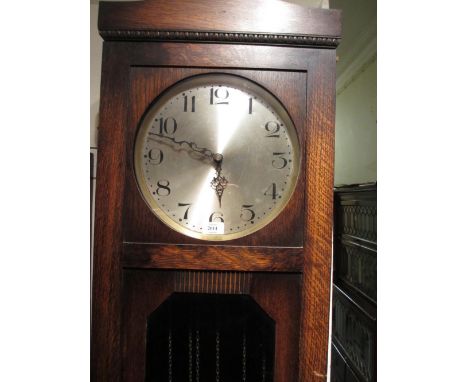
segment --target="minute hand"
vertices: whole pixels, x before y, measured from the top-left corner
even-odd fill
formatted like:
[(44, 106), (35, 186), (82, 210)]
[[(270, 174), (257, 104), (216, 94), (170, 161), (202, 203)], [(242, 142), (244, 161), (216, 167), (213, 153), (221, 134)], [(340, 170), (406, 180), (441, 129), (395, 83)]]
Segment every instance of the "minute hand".
[(197, 147), (199, 146), (194, 142), (184, 141), (186, 140), (177, 141), (175, 138), (156, 133), (150, 132), (149, 131), (149, 135), (153, 135), (169, 140), (178, 145), (182, 147), (185, 145), (191, 150), (211, 160), (215, 160), (214, 159), (215, 154), (210, 150), (206, 148)]

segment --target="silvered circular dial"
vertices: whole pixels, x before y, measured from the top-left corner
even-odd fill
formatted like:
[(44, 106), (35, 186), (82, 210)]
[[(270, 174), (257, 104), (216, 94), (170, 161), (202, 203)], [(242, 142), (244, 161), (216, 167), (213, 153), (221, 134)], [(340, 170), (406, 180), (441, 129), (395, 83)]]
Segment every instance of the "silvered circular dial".
[(136, 141), (134, 154), (136, 178), (143, 197), (157, 217), (172, 228), (188, 236), (206, 240), (231, 240), (255, 232), (273, 220), (287, 204), (295, 187), (300, 164), (300, 152), (296, 130), (286, 111), (273, 95), (251, 81), (233, 75), (209, 74), (190, 78), (175, 85), (169, 89), (150, 106), (141, 122)]

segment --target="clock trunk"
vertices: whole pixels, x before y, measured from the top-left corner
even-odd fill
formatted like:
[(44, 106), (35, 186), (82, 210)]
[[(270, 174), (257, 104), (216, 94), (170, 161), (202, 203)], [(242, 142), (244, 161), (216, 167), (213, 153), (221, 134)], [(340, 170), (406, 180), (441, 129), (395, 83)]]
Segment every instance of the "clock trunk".
[[(339, 11), (313, 10), (280, 1), (231, 2), (175, 0), (171, 2), (147, 1), (125, 3), (105, 2), (100, 4), (99, 29), (104, 41), (103, 53), (96, 195), (95, 243), (93, 264), (92, 381), (191, 381), (195, 382), (246, 381), (305, 382), (326, 380), (330, 295), (334, 144), (335, 51), (340, 35)], [(299, 142), (301, 163), (294, 192), (285, 207), (268, 225), (246, 236), (222, 242), (200, 240), (172, 229), (151, 212), (140, 192), (134, 170), (134, 150), (139, 124), (151, 103), (173, 85), (188, 78), (209, 73), (243, 77), (265, 89), (278, 99), (294, 123)]]

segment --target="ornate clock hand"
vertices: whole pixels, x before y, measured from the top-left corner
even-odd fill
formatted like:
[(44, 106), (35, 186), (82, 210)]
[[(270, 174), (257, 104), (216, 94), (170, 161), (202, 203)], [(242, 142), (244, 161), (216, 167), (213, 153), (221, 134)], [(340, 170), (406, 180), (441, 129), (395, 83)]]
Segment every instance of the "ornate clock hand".
[(213, 178), (211, 182), (211, 186), (215, 191), (218, 197), (219, 205), (221, 209), (221, 201), (223, 193), (228, 184), (228, 180), (221, 174), (222, 170), (221, 165), (223, 158), (222, 154), (217, 153), (213, 155), (213, 160), (215, 163), (216, 173), (216, 177)]
[(189, 149), (193, 152), (197, 153), (201, 155), (205, 158), (215, 161), (216, 161), (214, 157), (219, 154), (213, 154), (213, 153), (210, 149), (198, 147), (198, 145), (194, 142), (184, 141), (186, 140), (177, 141), (175, 138), (156, 133), (150, 132), (149, 131), (148, 135), (153, 135), (169, 140), (174, 143), (182, 147), (183, 148), (184, 144), (188, 147), (184, 149)]

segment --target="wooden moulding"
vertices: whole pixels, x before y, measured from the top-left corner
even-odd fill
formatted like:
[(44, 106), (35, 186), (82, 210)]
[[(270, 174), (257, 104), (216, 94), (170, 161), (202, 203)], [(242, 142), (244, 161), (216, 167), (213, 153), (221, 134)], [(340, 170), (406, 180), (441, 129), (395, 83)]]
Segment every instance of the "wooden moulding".
[(105, 40), (164, 41), (186, 41), (281, 45), (329, 47), (334, 48), (340, 43), (341, 29), (341, 12), (337, 10), (311, 8), (276, 0), (251, 0), (247, 6), (242, 2), (235, 0), (216, 1), (208, 0), (193, 1), (189, 0), (148, 0), (136, 2), (101, 2), (98, 25), (100, 33)]
[(122, 266), (130, 268), (186, 269), (201, 270), (223, 270), (246, 271), (267, 271), (300, 272), (303, 264), (302, 248), (241, 247), (196, 245), (169, 245), (147, 244), (128, 244), (124, 245)]

